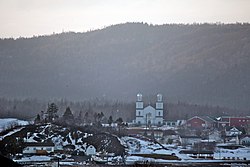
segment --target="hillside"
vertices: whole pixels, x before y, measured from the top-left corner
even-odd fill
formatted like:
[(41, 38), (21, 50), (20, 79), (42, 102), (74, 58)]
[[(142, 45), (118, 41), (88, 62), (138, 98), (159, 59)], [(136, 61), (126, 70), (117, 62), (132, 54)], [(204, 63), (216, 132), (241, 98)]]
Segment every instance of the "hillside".
[(127, 23), (112, 26), (99, 30), (83, 33), (76, 33), (72, 32), (31, 38), (7, 39), (0, 40), (0, 96), (14, 98), (27, 97), (47, 99), (54, 98), (65, 98), (79, 100), (100, 97), (123, 100), (134, 101), (137, 92), (141, 92), (146, 95), (151, 95), (160, 92), (170, 101), (182, 100), (191, 103), (217, 105), (249, 110), (250, 106), (248, 100), (250, 96), (250, 24), (212, 25), (208, 24), (194, 25), (165, 25), (155, 26), (138, 23)]
[(0, 133), (0, 138), (1, 138), (0, 142), (1, 154), (5, 155), (8, 153), (20, 153), (25, 146), (24, 142), (43, 142), (41, 143), (51, 142), (55, 144), (58, 149), (64, 149), (74, 154), (79, 154), (83, 155), (86, 149), (90, 145), (94, 145), (98, 152), (104, 150), (111, 153), (115, 153), (117, 155), (121, 155), (124, 151), (124, 147), (120, 143), (117, 136), (108, 133), (102, 132), (95, 130), (91, 127), (77, 127), (79, 128), (71, 127), (67, 127), (59, 125), (51, 124), (44, 124), (42, 125), (31, 125), (19, 127), (19, 130), (11, 129), (8, 132), (9, 135), (2, 136), (2, 133)]

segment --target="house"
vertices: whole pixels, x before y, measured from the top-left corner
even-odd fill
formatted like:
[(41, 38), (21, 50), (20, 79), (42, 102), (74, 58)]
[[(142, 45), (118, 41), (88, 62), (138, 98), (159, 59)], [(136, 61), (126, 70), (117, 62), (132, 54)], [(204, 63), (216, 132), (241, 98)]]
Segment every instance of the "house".
[(165, 143), (171, 144), (172, 143), (177, 143), (175, 142), (179, 141), (179, 136), (176, 132), (176, 131), (170, 129), (168, 130), (164, 130), (163, 136), (164, 142)]
[(165, 123), (167, 126), (168, 127), (178, 127), (183, 126), (186, 122), (186, 120), (166, 120)]
[(153, 138), (159, 141), (160, 140), (163, 138), (163, 132), (164, 134), (163, 130), (154, 128), (150, 128), (136, 127), (131, 127), (127, 129), (128, 135), (131, 136), (137, 136), (135, 137), (141, 136)]
[(187, 120), (186, 122), (186, 126), (193, 129), (198, 129), (211, 128), (216, 126), (216, 121), (211, 118), (207, 116), (197, 116), (193, 117)]
[(230, 129), (226, 131), (226, 136), (238, 136), (242, 134), (242, 130), (241, 132), (238, 128), (235, 127), (234, 127), (230, 128)]
[(245, 135), (247, 136), (243, 136), (240, 140), (240, 144), (244, 145), (245, 146), (250, 146), (250, 135)]
[(85, 153), (87, 156), (92, 155), (96, 155), (96, 148), (92, 145), (90, 145), (86, 147)]
[(214, 130), (208, 133), (208, 139), (212, 141), (221, 142), (223, 142), (223, 139), (221, 137), (221, 132), (217, 130)]
[(40, 155), (49, 154), (54, 152), (54, 147), (55, 147), (53, 143), (51, 142), (46, 143), (32, 142), (28, 142), (24, 144), (26, 145), (25, 146), (23, 150), (23, 154), (35, 154)]
[(250, 125), (250, 118), (249, 116), (241, 117), (225, 116), (218, 118), (218, 126), (219, 128), (232, 127), (246, 127)]
[(180, 142), (182, 146), (192, 145), (192, 146), (196, 143), (200, 143), (202, 139), (201, 137), (197, 136), (182, 136), (182, 134), (179, 138)]
[(135, 123), (139, 125), (144, 125), (149, 126), (154, 125), (158, 126), (163, 125), (163, 102), (162, 95), (160, 94), (157, 95), (157, 99), (156, 103), (155, 108), (150, 105), (144, 108), (144, 103), (142, 99), (142, 94), (137, 94), (136, 109), (136, 118), (134, 122)]

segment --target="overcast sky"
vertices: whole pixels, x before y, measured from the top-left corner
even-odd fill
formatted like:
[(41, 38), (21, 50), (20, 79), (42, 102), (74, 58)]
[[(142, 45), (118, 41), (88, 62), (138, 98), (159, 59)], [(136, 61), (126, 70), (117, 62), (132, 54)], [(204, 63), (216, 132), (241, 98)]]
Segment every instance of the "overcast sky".
[(46, 34), (59, 33), (63, 31), (70, 31), (83, 32), (89, 30), (100, 28), (114, 24), (129, 22), (145, 22), (155, 24), (173, 23), (216, 22), (230, 23), (241, 22), (250, 22), (250, 0), (0, 0), (0, 37), (30, 37), (34, 35), (42, 35)]

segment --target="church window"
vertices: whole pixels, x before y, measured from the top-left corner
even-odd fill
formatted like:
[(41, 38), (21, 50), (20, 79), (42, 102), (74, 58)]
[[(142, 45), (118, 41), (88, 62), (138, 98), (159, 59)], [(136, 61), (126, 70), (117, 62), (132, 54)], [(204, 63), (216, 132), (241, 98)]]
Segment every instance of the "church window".
[(158, 115), (161, 116), (161, 112), (158, 112)]

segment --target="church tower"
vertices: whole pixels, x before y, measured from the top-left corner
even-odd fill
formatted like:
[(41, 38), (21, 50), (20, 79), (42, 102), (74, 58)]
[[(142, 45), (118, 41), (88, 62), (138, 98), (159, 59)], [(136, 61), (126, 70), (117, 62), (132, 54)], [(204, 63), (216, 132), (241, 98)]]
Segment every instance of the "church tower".
[(141, 124), (143, 120), (142, 121), (143, 114), (143, 110), (144, 108), (143, 107), (142, 94), (138, 93), (137, 95), (136, 108), (136, 122), (137, 124)]
[(156, 121), (155, 123), (159, 125), (163, 124), (163, 98), (161, 94), (157, 94), (156, 109), (155, 107), (156, 111), (155, 116), (156, 117)]

